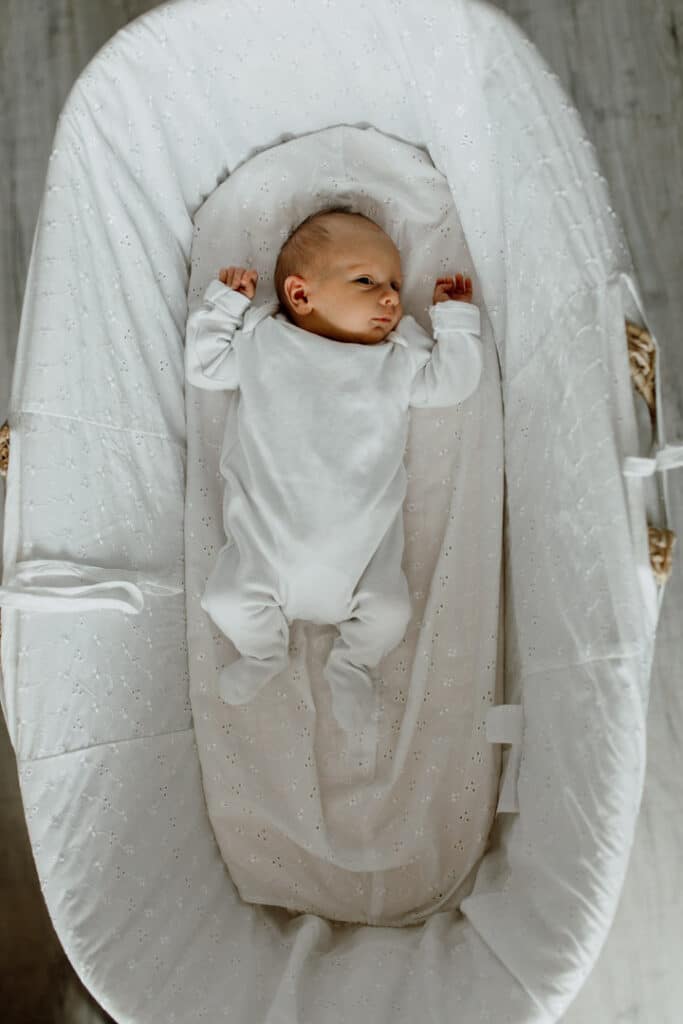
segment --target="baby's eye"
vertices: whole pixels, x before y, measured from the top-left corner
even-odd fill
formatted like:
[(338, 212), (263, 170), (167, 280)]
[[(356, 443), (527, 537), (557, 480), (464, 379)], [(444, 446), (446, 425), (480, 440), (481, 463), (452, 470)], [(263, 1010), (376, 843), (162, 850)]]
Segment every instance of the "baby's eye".
[[(371, 280), (368, 276), (364, 275), (365, 276), (360, 277), (354, 280), (358, 281), (371, 281)], [(400, 287), (396, 282), (392, 282), (392, 286), (398, 291), (400, 291)]]

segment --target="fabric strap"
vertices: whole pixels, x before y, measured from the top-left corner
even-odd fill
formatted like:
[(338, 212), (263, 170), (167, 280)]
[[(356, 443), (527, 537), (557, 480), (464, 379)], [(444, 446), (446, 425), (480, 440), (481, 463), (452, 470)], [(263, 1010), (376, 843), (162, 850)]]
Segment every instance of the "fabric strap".
[(521, 705), (508, 704), (492, 706), (486, 717), (486, 738), (490, 743), (512, 744), (503, 776), (496, 813), (519, 813), (517, 788), (518, 773), (521, 761), (523, 730), (523, 710)]
[(141, 572), (107, 568), (58, 560), (31, 560), (17, 563), (6, 572), (0, 592), (0, 606), (45, 612), (70, 612), (94, 609), (119, 610), (127, 614), (138, 614), (144, 606), (144, 595), (165, 596), (183, 592), (183, 584), (170, 576), (150, 578)]
[(679, 444), (669, 444), (657, 450), (654, 458), (629, 456), (625, 457), (623, 464), (623, 474), (627, 476), (640, 477), (647, 477), (652, 475), (657, 471), (665, 472), (683, 466), (683, 443)]

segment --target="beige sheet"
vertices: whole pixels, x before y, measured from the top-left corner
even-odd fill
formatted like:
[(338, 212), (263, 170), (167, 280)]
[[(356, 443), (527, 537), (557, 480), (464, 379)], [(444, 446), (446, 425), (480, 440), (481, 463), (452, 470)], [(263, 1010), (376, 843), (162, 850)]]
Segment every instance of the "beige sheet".
[[(490, 706), (503, 701), (499, 633), (503, 490), (502, 416), (498, 363), (488, 318), (447, 182), (422, 150), (370, 130), (339, 126), (282, 144), (245, 163), (210, 196), (195, 217), (189, 306), (197, 302), (219, 267), (231, 263), (258, 268), (262, 300), (274, 297), (272, 274), (278, 248), (292, 225), (315, 209), (359, 196), (355, 208), (378, 221), (402, 251), (405, 307), (428, 331), (427, 309), (436, 275), (457, 271), (471, 275), (482, 316), (484, 367), (479, 390), (459, 407), (413, 411), (405, 459), (409, 480), (403, 515), (406, 539), (403, 567), (410, 585), (413, 616), (402, 643), (380, 663), (382, 715), (376, 736), (369, 730), (351, 747), (334, 722), (322, 670), (337, 629), (294, 620), (290, 632), (291, 665), (248, 706), (226, 707), (214, 693), (218, 671), (238, 655), (230, 641), (218, 632), (198, 604), (214, 556), (224, 542), (218, 460), (224, 429), (235, 432), (236, 395), (187, 389), (188, 451), (186, 522), (190, 693), (209, 816), (223, 857), (242, 898), (337, 920), (399, 926), (416, 922), (438, 909), (454, 908), (469, 891), (473, 873), (485, 851), (498, 791), (500, 748), (486, 742), (484, 720)], [(312, 194), (307, 172), (316, 167), (318, 190)]]

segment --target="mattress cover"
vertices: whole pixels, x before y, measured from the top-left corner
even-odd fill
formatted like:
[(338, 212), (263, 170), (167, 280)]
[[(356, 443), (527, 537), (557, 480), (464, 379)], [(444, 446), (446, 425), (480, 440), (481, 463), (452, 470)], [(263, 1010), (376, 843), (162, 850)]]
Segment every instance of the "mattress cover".
[[(406, 541), (403, 564), (413, 611), (404, 638), (378, 665), (379, 718), (357, 733), (345, 736), (332, 716), (330, 689), (322, 674), (337, 628), (294, 619), (290, 625), (290, 664), (249, 705), (224, 706), (216, 691), (219, 670), (239, 655), (198, 604), (225, 536), (222, 510), (224, 482), (219, 471), (220, 454), (236, 444), (239, 392), (187, 388), (186, 580), (191, 703), (208, 811), (225, 862), (243, 900), (318, 914), (330, 919), (404, 926), (457, 903), (468, 893), (488, 838), (499, 795), (500, 747), (486, 740), (486, 716), (492, 705), (502, 703), (502, 660), (499, 654), (503, 479), (502, 414), (498, 360), (488, 322), (481, 329), (484, 364), (478, 389), (465, 402), (449, 407), (410, 410), (405, 462), (408, 481), (403, 513)], [(258, 269), (259, 287), (244, 320), (246, 328), (277, 301), (273, 279), (276, 255), (292, 227), (314, 210), (343, 203), (366, 214), (392, 236), (402, 255), (404, 309), (432, 336), (429, 308), (436, 278), (446, 272), (475, 275), (447, 181), (422, 150), (369, 128), (337, 126), (274, 146), (245, 162), (217, 188), (195, 214), (188, 306), (192, 311), (221, 266), (233, 264)], [(475, 302), (481, 293), (473, 276)]]
[[(99, 1003), (119, 1022), (238, 1019), (242, 1022), (448, 1019), (558, 1021), (594, 965), (614, 916), (630, 852), (643, 785), (649, 676), (661, 596), (650, 571), (645, 518), (667, 527), (666, 448), (661, 419), (646, 446), (639, 440), (624, 337), (624, 316), (648, 326), (629, 253), (590, 142), (559, 82), (510, 18), (475, 0), (325, 4), (264, 0), (247, 8), (220, 0), (184, 0), (160, 6), (116, 34), (80, 75), (59, 117), (30, 262), (9, 410), (12, 441), (5, 510), (2, 637), (3, 709), (15, 750), (31, 842), (46, 902), (66, 954)], [(460, 906), (407, 929), (336, 923), (241, 902), (219, 853), (204, 800), (189, 687), (183, 524), (187, 452), (182, 353), (194, 214), (221, 181), (252, 156), (281, 142), (338, 125), (371, 128), (425, 150), (452, 192), (489, 319), (500, 367), (504, 418), (504, 700), (519, 707), (515, 771), (516, 813), (498, 815), (471, 892)], [(126, 615), (119, 606), (82, 609), (58, 563), (79, 564), (86, 585), (125, 580), (145, 598), (140, 611)], [(25, 581), (61, 578), (62, 615), (6, 603), (19, 572)], [(651, 477), (624, 471), (647, 462)], [(307, 31), (306, 60), (301, 60), (301, 24)]]

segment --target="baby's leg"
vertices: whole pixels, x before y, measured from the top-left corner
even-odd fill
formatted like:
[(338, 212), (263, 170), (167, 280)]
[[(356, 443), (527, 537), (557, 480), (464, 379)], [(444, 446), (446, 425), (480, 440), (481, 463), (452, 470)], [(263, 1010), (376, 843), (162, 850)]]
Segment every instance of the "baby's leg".
[(375, 686), (370, 672), (402, 639), (409, 623), (412, 612), (407, 581), (401, 567), (404, 543), (402, 508), (368, 565), (355, 590), (348, 619), (338, 624), (339, 632), (322, 673), (331, 688), (333, 713), (339, 725), (346, 731), (356, 731), (365, 727), (376, 708)]
[[(249, 703), (265, 685), (286, 668), (289, 661), (289, 624), (281, 609), (278, 596), (266, 570), (250, 558), (248, 578), (237, 547), (234, 543), (223, 548), (210, 575), (200, 604), (212, 620), (231, 641), (242, 656), (223, 669), (219, 677), (218, 694), (227, 704), (236, 705)], [(254, 571), (257, 564), (261, 571)]]

